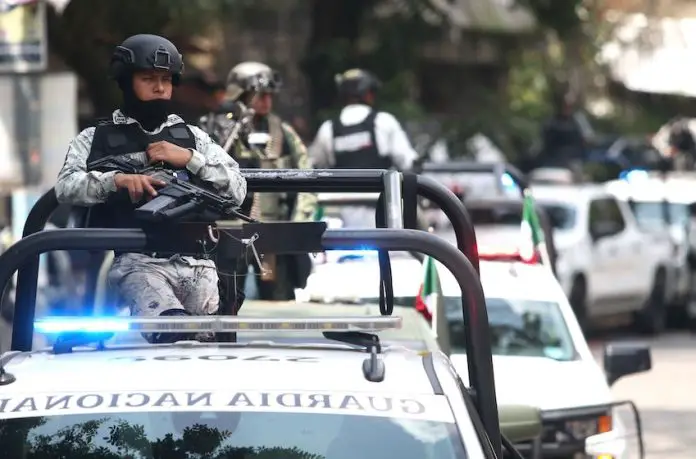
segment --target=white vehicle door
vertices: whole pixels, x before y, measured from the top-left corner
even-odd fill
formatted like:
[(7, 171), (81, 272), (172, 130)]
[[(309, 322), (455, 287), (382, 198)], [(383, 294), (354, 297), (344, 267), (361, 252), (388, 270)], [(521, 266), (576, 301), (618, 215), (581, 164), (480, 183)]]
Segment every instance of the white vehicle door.
[(631, 271), (630, 239), (626, 233), (626, 223), (615, 199), (608, 196), (603, 196), (591, 200), (589, 204), (589, 231), (592, 242), (592, 262), (588, 274), (593, 302), (587, 306), (591, 308), (590, 315), (597, 316), (615, 314), (623, 310), (626, 297), (630, 295), (631, 287), (626, 285), (627, 272)]
[[(626, 288), (629, 301), (625, 308), (634, 309), (640, 306), (647, 297), (652, 286), (653, 275), (657, 264), (666, 262), (670, 252), (671, 244), (667, 227), (665, 221), (661, 232), (655, 227), (643, 229), (642, 230), (626, 202), (616, 201), (626, 223), (626, 230), (624, 231), (621, 251), (626, 254), (620, 258), (626, 262), (626, 267), (622, 272), (621, 282)], [(663, 210), (658, 206), (658, 210)]]

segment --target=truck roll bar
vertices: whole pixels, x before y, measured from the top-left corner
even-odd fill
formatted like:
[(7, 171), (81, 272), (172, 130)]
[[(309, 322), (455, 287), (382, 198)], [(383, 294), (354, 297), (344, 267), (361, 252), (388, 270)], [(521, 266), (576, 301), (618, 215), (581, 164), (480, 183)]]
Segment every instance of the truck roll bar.
[[(429, 255), (449, 269), (458, 281), (461, 291), (462, 310), (468, 355), (468, 366), (470, 386), (475, 390), (475, 405), (495, 452), (499, 456), (502, 450), (493, 369), (489, 324), (483, 290), (477, 272), (467, 258), (447, 241), (424, 231), (399, 229), (339, 230), (326, 230), (326, 222), (309, 223), (282, 223), (252, 224), (253, 231), (259, 234), (259, 241), (272, 237), (274, 232), (287, 234), (298, 228), (302, 234), (313, 233), (305, 230), (309, 224), (322, 231), (315, 231), (317, 242), (326, 250), (371, 248), (398, 251), (416, 251)], [(142, 230), (100, 229), (62, 229), (40, 232), (27, 236), (13, 245), (0, 256), (0, 286), (6, 287), (13, 274), (30, 260), (37, 259), (43, 253), (56, 250), (87, 250), (156, 251), (161, 249), (163, 243)], [(12, 338), (12, 350), (31, 351), (34, 327), (35, 307), (27, 307), (26, 301), (16, 310)], [(220, 245), (224, 247), (225, 241), (238, 241), (233, 237), (226, 239), (220, 238)], [(177, 245), (170, 245), (172, 252), (178, 249)], [(296, 250), (293, 245), (288, 245), (287, 250)], [(167, 244), (175, 243), (175, 235)], [(264, 235), (264, 227), (268, 228), (268, 233)], [(282, 252), (283, 247), (278, 247), (278, 252)], [(238, 230), (243, 232), (245, 224)], [(179, 231), (169, 231), (170, 235)], [(202, 228), (208, 225), (196, 225)]]
[[(316, 169), (308, 170), (286, 169), (269, 170), (265, 169), (241, 169), (242, 174), (247, 181), (247, 189), (251, 192), (383, 192), (387, 188), (387, 194), (395, 195), (395, 185), (394, 178), (389, 176), (387, 170), (369, 169)], [(456, 238), (457, 246), (479, 273), (479, 261), (473, 224), (465, 207), (452, 191), (432, 178), (419, 175), (417, 179), (418, 194), (438, 205), (451, 222)], [(24, 226), (23, 237), (43, 230), (47, 221), (59, 205), (53, 188), (44, 194), (31, 209)], [(409, 206), (416, 203), (404, 203)]]
[[(394, 172), (389, 175), (387, 170), (369, 169), (315, 169), (309, 170), (287, 169), (241, 169), (242, 175), (246, 178), (248, 190), (252, 192), (384, 192), (391, 197), (390, 202), (396, 198)], [(438, 205), (451, 222), (455, 233), (457, 246), (479, 273), (479, 260), (473, 223), (463, 203), (446, 187), (432, 178), (419, 175), (417, 179), (417, 190), (419, 195)], [(16, 309), (34, 308), (37, 289), (36, 281), (39, 269), (39, 258), (27, 259), (18, 272), (16, 290)], [(31, 209), (24, 226), (23, 238), (42, 231), (51, 215), (59, 206), (54, 190), (52, 189), (43, 195)], [(392, 212), (391, 221), (397, 217)], [(416, 203), (405, 203), (405, 205), (416, 205)], [(22, 304), (23, 300), (30, 303)]]

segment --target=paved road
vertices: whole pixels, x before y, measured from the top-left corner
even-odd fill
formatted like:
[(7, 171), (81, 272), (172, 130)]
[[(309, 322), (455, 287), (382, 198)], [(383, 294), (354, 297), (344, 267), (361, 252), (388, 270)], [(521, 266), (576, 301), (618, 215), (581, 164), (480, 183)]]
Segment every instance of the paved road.
[[(646, 449), (648, 458), (672, 459), (693, 459), (696, 455), (696, 336), (688, 333), (674, 332), (651, 340), (653, 363), (653, 371), (620, 379), (612, 388), (617, 399), (631, 399), (637, 404), (642, 416)], [(597, 349), (597, 357), (601, 362), (601, 345), (597, 346), (592, 342), (593, 349)], [(631, 337), (623, 337), (615, 339), (642, 339)]]

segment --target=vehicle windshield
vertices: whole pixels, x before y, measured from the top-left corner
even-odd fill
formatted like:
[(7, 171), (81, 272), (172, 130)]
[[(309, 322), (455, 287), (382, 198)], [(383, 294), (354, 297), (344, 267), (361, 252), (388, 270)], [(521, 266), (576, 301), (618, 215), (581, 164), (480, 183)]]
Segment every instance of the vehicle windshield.
[[(491, 332), (493, 355), (546, 357), (561, 361), (575, 360), (578, 356), (558, 303), (552, 302), (519, 299), (497, 298), (486, 297), (486, 302)], [(461, 301), (459, 297), (446, 296), (443, 300), (450, 331), (451, 350), (453, 354), (466, 353), (466, 348)], [(416, 297), (395, 297), (394, 305), (415, 307)], [(364, 298), (365, 303), (376, 302), (377, 298)]]
[(556, 230), (568, 230), (573, 228), (576, 223), (576, 210), (572, 207), (568, 205), (543, 202), (537, 201), (537, 204), (545, 211), (549, 218), (552, 227)]
[[(645, 229), (657, 229), (664, 228), (666, 223), (665, 218), (665, 210), (662, 202), (656, 202), (638, 201), (630, 200), (629, 204), (639, 226)], [(684, 225), (688, 223), (689, 219), (689, 210), (687, 204), (671, 203), (667, 203), (667, 209), (670, 222), (674, 225)]]
[[(80, 414), (0, 420), (0, 441), (3, 457), (18, 459), (237, 459), (263, 458), (267, 459), (383, 459), (387, 458), (404, 459), (451, 459), (467, 457), (454, 423), (363, 415), (264, 412), (178, 412), (146, 412), (95, 414)], [(292, 394), (286, 394), (289, 405), (293, 403)]]
[[(555, 302), (518, 299), (486, 297), (486, 301), (491, 333), (493, 355), (546, 357), (561, 361), (574, 360), (578, 357), (559, 305)], [(461, 299), (457, 297), (445, 297), (445, 309), (450, 327), (452, 353), (466, 353), (462, 313)]]

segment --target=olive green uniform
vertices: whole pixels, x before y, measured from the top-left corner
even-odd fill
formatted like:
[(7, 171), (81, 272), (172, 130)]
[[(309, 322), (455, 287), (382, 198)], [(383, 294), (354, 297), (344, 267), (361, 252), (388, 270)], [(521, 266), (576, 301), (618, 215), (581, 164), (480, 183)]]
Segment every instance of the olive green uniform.
[[(271, 139), (265, 148), (264, 157), (257, 160), (259, 167), (266, 169), (311, 169), (311, 165), (306, 147), (294, 129), (273, 114), (255, 120), (254, 132), (267, 132)], [(263, 269), (255, 268), (258, 278), (259, 298), (266, 300), (288, 300), (294, 298), (294, 289), (304, 284), (311, 262), (308, 256), (266, 254), (263, 258)], [(309, 193), (258, 193), (254, 198), (251, 212), (252, 216), (264, 222), (283, 221), (312, 221), (316, 209), (317, 201), (316, 195)], [(239, 152), (242, 165), (254, 155), (258, 158), (258, 154), (245, 149)], [(248, 267), (246, 260), (238, 271), (238, 282), (243, 284)], [(252, 256), (250, 262), (256, 264)]]

